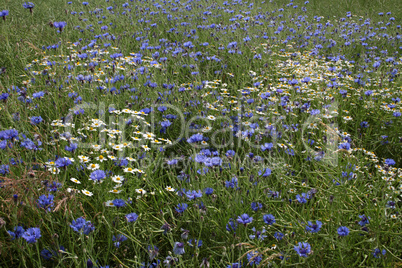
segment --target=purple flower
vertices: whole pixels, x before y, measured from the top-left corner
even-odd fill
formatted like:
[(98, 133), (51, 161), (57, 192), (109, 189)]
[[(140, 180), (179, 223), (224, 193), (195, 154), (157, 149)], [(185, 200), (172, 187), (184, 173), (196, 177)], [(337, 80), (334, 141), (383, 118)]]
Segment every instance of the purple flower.
[(104, 171), (102, 170), (95, 170), (97, 171), (93, 171), (90, 175), (90, 179), (95, 180), (93, 181), (97, 181), (99, 182), (106, 177), (106, 175)]
[(269, 152), (273, 147), (273, 143), (266, 143), (263, 145), (261, 145), (261, 150), (264, 151), (268, 150)]
[(381, 253), (384, 257), (386, 253), (386, 251), (384, 248), (381, 252), (379, 248), (375, 248), (377, 249), (374, 249), (372, 253), (375, 258), (379, 258), (382, 256), (380, 255)]
[(125, 217), (127, 220), (127, 222), (134, 222), (138, 219), (138, 215), (135, 213), (129, 213), (131, 214), (127, 214)]
[(41, 236), (40, 229), (38, 228), (29, 228), (22, 234), (22, 238), (23, 238), (29, 243), (35, 243)]
[(188, 143), (193, 143), (203, 141), (203, 135), (201, 134), (195, 134), (193, 135), (188, 139), (187, 140)]
[(271, 214), (267, 214), (263, 216), (263, 219), (266, 224), (271, 225), (275, 223), (276, 222), (275, 217)]
[(243, 214), (240, 216), (238, 216), (237, 221), (240, 224), (244, 224), (245, 226), (253, 221), (253, 217), (251, 217), (247, 214)]
[(177, 206), (176, 210), (178, 213), (182, 213), (187, 209), (188, 205), (185, 203), (181, 203)]
[(123, 242), (127, 240), (127, 237), (121, 234), (116, 235), (118, 236), (114, 236), (113, 234), (112, 241), (116, 242), (114, 243), (115, 247), (119, 248), (120, 244), (120, 242)]
[(0, 11), (0, 17), (3, 17), (4, 22), (6, 20), (6, 16), (9, 15), (9, 10), (4, 10)]
[(55, 166), (58, 168), (61, 168), (66, 167), (72, 164), (71, 160), (69, 158), (65, 157), (60, 157), (62, 158), (58, 158), (55, 162)]
[(54, 196), (50, 194), (48, 196), (44, 195), (40, 196), (38, 200), (37, 199), (38, 207), (45, 209), (45, 210), (50, 212), (52, 207), (54, 206)]
[(22, 236), (25, 231), (23, 227), (21, 226), (17, 226), (15, 227), (14, 228), (14, 232), (10, 231), (7, 231), (10, 235), (12, 237), (11, 239), (13, 240), (17, 238), (17, 239), (21, 237), (22, 237)]
[(114, 206), (118, 208), (126, 206), (126, 202), (122, 199), (116, 199), (112, 201)]
[(271, 169), (267, 168), (266, 169), (260, 170), (259, 169), (258, 175), (265, 177), (269, 177), (267, 176), (271, 175)]
[(306, 257), (309, 255), (311, 251), (311, 247), (309, 243), (305, 242), (300, 242), (299, 241), (298, 246), (294, 246), (294, 250), (298, 253), (300, 257)]
[(181, 255), (185, 253), (184, 247), (184, 243), (180, 242), (175, 242), (173, 250), (173, 253), (177, 255)]
[(391, 166), (396, 164), (396, 162), (392, 159), (385, 159), (385, 164)]
[(307, 203), (307, 200), (311, 198), (310, 197), (307, 193), (302, 193), (301, 197), (300, 195), (296, 195), (296, 200), (300, 203)]
[(33, 116), (30, 118), (31, 124), (36, 125), (42, 122), (43, 120), (44, 119), (40, 116)]
[(53, 22), (53, 26), (56, 28), (58, 28), (61, 33), (63, 29), (67, 24), (67, 23), (63, 21), (59, 22)]
[(313, 222), (308, 221), (308, 225), (306, 227), (306, 231), (311, 233), (315, 233), (319, 232), (322, 226), (322, 222), (317, 220), (316, 223), (316, 224), (311, 223)]
[(95, 228), (91, 222), (90, 221), (86, 221), (83, 217), (81, 217), (74, 220), (73, 220), (71, 225), (70, 226), (74, 231), (78, 232), (82, 232), (86, 235), (87, 235), (92, 231), (95, 229)]
[(341, 236), (347, 236), (349, 234), (349, 230), (346, 226), (342, 226), (338, 228), (337, 231), (338, 235)]
[(359, 225), (362, 226), (364, 226), (369, 223), (369, 219), (371, 218), (364, 215), (359, 215), (359, 217), (361, 220), (360, 222), (359, 220)]

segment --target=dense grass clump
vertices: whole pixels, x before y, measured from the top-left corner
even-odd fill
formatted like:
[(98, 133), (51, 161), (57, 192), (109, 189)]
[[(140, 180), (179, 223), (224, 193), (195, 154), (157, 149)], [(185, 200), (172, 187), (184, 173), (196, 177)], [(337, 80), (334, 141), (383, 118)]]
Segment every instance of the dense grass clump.
[(0, 267), (273, 267), (292, 266), (330, 267), (391, 267), (401, 265), (401, 141), (401, 9), (398, 1), (274, 1), (244, 2), (240, 0), (224, 1), (61, 1), (20, 2), (4, 0), (0, 3), (0, 162)]

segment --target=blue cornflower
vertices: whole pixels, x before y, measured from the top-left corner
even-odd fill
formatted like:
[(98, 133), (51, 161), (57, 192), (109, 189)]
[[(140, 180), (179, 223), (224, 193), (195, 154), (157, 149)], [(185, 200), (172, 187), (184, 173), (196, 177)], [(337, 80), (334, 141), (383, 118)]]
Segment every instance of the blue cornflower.
[(311, 223), (313, 222), (308, 221), (308, 225), (306, 227), (306, 231), (311, 233), (315, 233), (319, 232), (322, 226), (322, 222), (317, 220), (316, 223), (316, 224)]
[(349, 230), (346, 226), (342, 226), (338, 228), (337, 231), (338, 235), (341, 236), (347, 236), (349, 234)]
[(122, 199), (116, 199), (112, 201), (114, 206), (118, 208), (126, 206), (126, 202)]
[(251, 217), (247, 214), (243, 214), (240, 216), (238, 216), (237, 221), (240, 224), (244, 224), (245, 226), (253, 221), (253, 217)]
[(65, 26), (66, 28), (67, 23), (65, 21), (61, 21), (59, 22), (53, 22), (53, 26), (56, 28), (58, 28), (61, 33), (63, 29)]
[(86, 221), (83, 217), (81, 217), (74, 220), (73, 220), (71, 225), (70, 226), (74, 231), (78, 232), (82, 232), (86, 235), (87, 235), (96, 228), (94, 226), (90, 221)]
[(259, 265), (262, 260), (262, 258), (261, 253), (260, 255), (258, 251), (251, 251), (251, 252), (247, 254), (247, 259), (249, 263), (247, 263), (251, 266), (255, 265)]
[(360, 124), (361, 127), (364, 128), (368, 128), (369, 127), (369, 123), (366, 121), (362, 121)]
[(128, 238), (125, 236), (121, 234), (116, 235), (118, 236), (114, 236), (113, 234), (112, 241), (115, 242), (114, 245), (115, 247), (119, 248), (121, 242), (123, 242), (127, 240)]
[(392, 159), (385, 159), (385, 164), (391, 166), (396, 164), (396, 162)]
[(230, 218), (228, 224), (226, 226), (226, 230), (229, 232), (233, 231), (234, 233), (236, 230), (238, 225), (237, 224), (232, 218)]
[(32, 11), (31, 10), (36, 6), (31, 2), (25, 2), (24, 4), (23, 2), (23, 7), (26, 9), (30, 9), (31, 13)]
[(271, 176), (271, 169), (267, 168), (266, 169), (260, 170), (259, 169), (258, 175), (265, 177), (269, 176), (270, 174)]
[(258, 202), (252, 202), (251, 205), (252, 210), (255, 211), (259, 211), (257, 210), (262, 209), (262, 204)]
[(29, 243), (35, 243), (41, 236), (40, 229), (38, 228), (29, 228), (22, 234), (22, 238), (23, 238)]
[(23, 227), (21, 226), (18, 226), (14, 227), (14, 232), (10, 231), (7, 231), (12, 238), (10, 239), (15, 240), (17, 237), (17, 239), (21, 237), (22, 237), (22, 236), (25, 231)]
[(39, 98), (39, 99), (45, 95), (46, 94), (42, 91), (34, 93), (33, 92), (33, 96), (34, 100), (35, 98)]
[(36, 125), (42, 122), (43, 120), (44, 119), (40, 116), (33, 116), (30, 118), (31, 124)]
[(188, 205), (185, 203), (181, 203), (177, 206), (176, 210), (178, 213), (182, 213), (187, 209)]
[(66, 151), (73, 152), (78, 148), (78, 144), (76, 143), (70, 143), (70, 146), (67, 146), (66, 144), (65, 149)]
[(90, 175), (90, 179), (95, 180), (93, 181), (97, 181), (99, 182), (106, 177), (106, 175), (104, 171), (102, 170), (97, 170), (93, 171)]
[(10, 15), (9, 14), (9, 10), (3, 10), (1, 11), (0, 12), (0, 17), (3, 17), (4, 22), (6, 20), (6, 16)]
[(267, 215), (263, 215), (263, 219), (265, 223), (269, 225), (273, 225), (276, 221), (274, 216), (271, 214), (265, 214)]
[(237, 177), (234, 177), (230, 180), (232, 181), (225, 181), (225, 184), (226, 188), (233, 188), (237, 187), (238, 183), (238, 181)]
[(265, 230), (267, 229), (263, 228), (262, 231), (257, 231), (255, 227), (253, 227), (252, 230), (254, 233), (255, 234), (249, 235), (249, 238), (253, 240), (253, 239), (257, 239), (263, 241), (267, 236), (263, 234), (267, 231)]
[(283, 233), (279, 232), (275, 232), (274, 236), (278, 241), (283, 239), (283, 238), (285, 235)]
[(310, 111), (310, 114), (314, 116), (315, 115), (316, 115), (320, 114), (320, 110), (318, 109), (314, 109)]
[(380, 255), (381, 253), (384, 257), (386, 253), (386, 251), (384, 248), (381, 252), (379, 248), (375, 248), (377, 249), (374, 249), (372, 253), (375, 258), (379, 258), (382, 256)]
[(300, 257), (306, 257), (309, 255), (311, 251), (311, 247), (309, 243), (305, 242), (300, 242), (299, 241), (298, 246), (294, 246), (294, 250), (298, 253)]
[(159, 111), (163, 113), (163, 112), (167, 110), (167, 107), (163, 106), (160, 106), (156, 109)]
[(3, 175), (8, 174), (10, 173), (9, 166), (10, 165), (1, 165), (0, 168), (0, 174)]
[(193, 135), (188, 139), (187, 140), (188, 143), (193, 143), (203, 141), (203, 135), (201, 134), (195, 134)]
[(266, 143), (263, 145), (261, 145), (261, 150), (264, 151), (268, 150), (269, 152), (273, 147), (273, 143)]
[(160, 123), (162, 127), (166, 128), (170, 126), (172, 123), (168, 120), (164, 120), (166, 121), (163, 121)]
[(69, 158), (65, 157), (60, 157), (62, 158), (58, 158), (55, 162), (55, 166), (58, 168), (63, 168), (63, 167), (65, 168), (73, 163), (71, 161)]
[[(191, 247), (193, 247), (195, 245), (198, 247), (201, 247), (203, 243), (202, 240), (192, 239), (191, 238), (188, 242)], [(194, 242), (194, 245), (193, 244)]]
[(175, 242), (174, 244), (173, 253), (177, 255), (181, 255), (185, 253), (184, 247), (184, 243), (180, 242)]
[(205, 194), (208, 195), (212, 195), (214, 190), (213, 188), (208, 187), (204, 189)]
[(229, 150), (226, 152), (226, 156), (229, 157), (233, 157), (235, 155), (235, 151), (231, 150)]
[(369, 223), (369, 219), (371, 219), (371, 218), (366, 216), (363, 214), (364, 215), (359, 215), (359, 217), (361, 220), (360, 222), (359, 220), (359, 225), (362, 226), (364, 226)]
[(300, 203), (307, 203), (307, 200), (311, 198), (310, 197), (307, 193), (302, 193), (301, 197), (300, 195), (296, 195), (296, 200)]
[(131, 213), (126, 215), (125, 216), (126, 220), (127, 218), (127, 222), (134, 222), (138, 219), (138, 215), (135, 213)]
[(38, 205), (38, 207), (45, 209), (45, 210), (50, 212), (52, 207), (54, 206), (54, 196), (50, 194), (48, 196), (44, 195), (41, 195), (37, 201)]

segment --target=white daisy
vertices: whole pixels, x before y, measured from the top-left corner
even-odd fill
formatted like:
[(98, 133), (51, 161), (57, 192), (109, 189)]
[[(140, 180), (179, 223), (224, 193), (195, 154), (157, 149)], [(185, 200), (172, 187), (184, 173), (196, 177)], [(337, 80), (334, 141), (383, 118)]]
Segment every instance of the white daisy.
[(84, 195), (91, 196), (93, 196), (93, 193), (85, 189), (81, 191)]
[(100, 165), (98, 164), (96, 164), (92, 163), (94, 164), (89, 164), (87, 168), (87, 169), (92, 170), (96, 170), (100, 168)]
[(174, 192), (176, 190), (170, 186), (167, 186), (165, 189), (170, 192)]
[(109, 191), (110, 193), (114, 193), (117, 194), (121, 192), (122, 190), (121, 190), (114, 189)]
[(80, 184), (81, 184), (81, 182), (75, 178), (71, 178), (70, 180), (75, 183)]
[(139, 194), (144, 195), (147, 193), (144, 189), (141, 188), (139, 189), (134, 190)]
[(116, 183), (121, 183), (125, 180), (123, 176), (117, 175), (112, 177), (112, 181)]

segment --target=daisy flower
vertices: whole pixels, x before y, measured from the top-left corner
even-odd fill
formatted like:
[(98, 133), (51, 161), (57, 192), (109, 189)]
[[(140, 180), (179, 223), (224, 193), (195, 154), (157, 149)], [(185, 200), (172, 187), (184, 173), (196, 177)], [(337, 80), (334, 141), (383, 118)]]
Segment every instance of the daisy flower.
[(118, 159), (114, 156), (110, 155), (107, 157), (112, 160), (116, 160)]
[(60, 173), (60, 169), (56, 168), (57, 167), (54, 167), (50, 168), (47, 170), (53, 174), (59, 174)]
[(97, 160), (101, 162), (103, 162), (107, 160), (107, 158), (106, 158), (102, 155), (98, 155), (100, 156), (96, 157), (96, 161)]
[(113, 149), (118, 151), (122, 151), (123, 147), (124, 146), (118, 144), (116, 145), (115, 145), (112, 147)]
[(89, 164), (87, 168), (87, 169), (92, 170), (96, 170), (100, 168), (99, 164)]
[(73, 183), (81, 184), (81, 182), (75, 178), (71, 178), (70, 181), (75, 182)]
[(137, 161), (137, 160), (131, 157), (126, 157), (126, 160), (131, 161), (129, 162)]
[(141, 188), (139, 189), (134, 190), (139, 194), (144, 195), (147, 193), (144, 189)]
[(113, 200), (108, 200), (110, 201), (106, 201), (105, 204), (104, 202), (105, 206), (110, 207), (114, 207)]
[(134, 173), (135, 171), (133, 168), (129, 167), (127, 169), (126, 167), (123, 171), (125, 172)]
[(116, 183), (121, 183), (125, 180), (124, 177), (117, 175), (112, 177), (112, 181)]
[(213, 121), (217, 118), (212, 115), (208, 115), (210, 116), (207, 116), (207, 120), (208, 119)]
[(93, 193), (85, 189), (81, 191), (84, 195), (91, 196), (93, 196)]
[(99, 151), (100, 150), (102, 146), (97, 144), (95, 144), (91, 146), (92, 148), (93, 149), (97, 151)]
[(146, 139), (152, 139), (156, 136), (152, 133), (146, 132), (148, 133), (143, 134), (143, 137)]
[(121, 192), (122, 190), (121, 190), (114, 189), (109, 191), (110, 193), (114, 193), (117, 194)]
[(136, 141), (140, 141), (141, 139), (137, 137), (132, 137), (132, 139)]
[(170, 186), (167, 186), (165, 189), (170, 192), (172, 192), (176, 190)]
[(152, 149), (150, 148), (146, 145), (142, 145), (141, 147), (146, 151), (148, 151)]
[(144, 173), (144, 171), (140, 169), (134, 169), (134, 172), (143, 173)]

